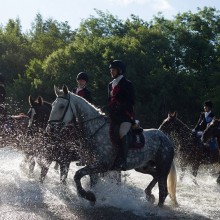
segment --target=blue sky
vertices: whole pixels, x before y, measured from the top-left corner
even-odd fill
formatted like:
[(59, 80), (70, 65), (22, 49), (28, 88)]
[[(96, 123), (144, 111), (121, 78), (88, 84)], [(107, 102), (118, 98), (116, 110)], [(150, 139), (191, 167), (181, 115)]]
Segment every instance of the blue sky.
[(218, 10), (220, 10), (220, 0), (0, 0), (0, 24), (5, 25), (10, 18), (15, 19), (20, 18), (23, 32), (29, 29), (37, 13), (42, 15), (44, 20), (52, 18), (60, 22), (68, 21), (69, 24), (73, 30), (78, 27), (82, 19), (86, 19), (91, 15), (96, 15), (94, 8), (98, 9), (104, 12), (109, 12), (119, 18), (124, 20), (132, 14), (138, 15), (141, 18), (146, 21), (150, 21), (158, 12), (162, 12), (166, 18), (171, 19), (178, 13), (186, 12), (189, 11), (196, 12), (198, 7), (202, 8), (205, 6), (210, 7), (214, 7)]

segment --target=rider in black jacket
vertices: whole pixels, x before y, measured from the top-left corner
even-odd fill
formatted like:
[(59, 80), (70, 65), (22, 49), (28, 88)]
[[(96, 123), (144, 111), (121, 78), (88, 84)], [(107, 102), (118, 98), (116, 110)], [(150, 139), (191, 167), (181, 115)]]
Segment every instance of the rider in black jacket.
[(129, 138), (128, 133), (131, 127), (134, 122), (134, 108), (135, 98), (134, 89), (132, 84), (124, 75), (126, 71), (126, 68), (123, 62), (119, 60), (115, 60), (111, 62), (109, 67), (111, 75), (113, 81), (110, 82), (108, 86), (108, 93), (109, 113), (111, 121), (110, 131), (115, 131), (115, 127), (119, 127), (119, 135), (120, 139), (119, 146), (119, 163), (118, 167), (123, 170), (126, 170), (127, 164), (127, 157), (129, 146)]
[(201, 112), (199, 119), (194, 129), (194, 131), (199, 132), (199, 131), (203, 132), (206, 128), (208, 123), (209, 124), (211, 122), (214, 117), (215, 116), (213, 112), (212, 113), (213, 104), (212, 102), (208, 100), (209, 101), (204, 102), (204, 112)]

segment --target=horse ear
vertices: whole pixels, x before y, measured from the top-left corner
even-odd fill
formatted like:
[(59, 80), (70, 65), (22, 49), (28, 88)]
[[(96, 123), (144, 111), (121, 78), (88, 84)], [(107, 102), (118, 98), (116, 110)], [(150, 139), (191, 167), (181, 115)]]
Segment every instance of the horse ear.
[(30, 95), (28, 99), (30, 105), (31, 107), (34, 103), (34, 100), (31, 95)]
[(40, 105), (44, 104), (43, 103), (43, 98), (40, 96), (38, 96), (37, 100)]
[(177, 113), (176, 111), (173, 113), (173, 117), (177, 118)]
[(63, 85), (63, 88), (62, 88), (65, 95), (67, 95), (69, 92), (68, 87), (65, 85)]
[(54, 84), (54, 91), (56, 96), (60, 95), (59, 94), (59, 90)]

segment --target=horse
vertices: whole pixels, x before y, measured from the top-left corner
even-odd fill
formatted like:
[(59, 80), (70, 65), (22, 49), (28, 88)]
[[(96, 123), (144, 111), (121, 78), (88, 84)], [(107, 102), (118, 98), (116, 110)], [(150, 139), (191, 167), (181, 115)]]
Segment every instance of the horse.
[[(210, 124), (209, 122), (209, 124), (203, 133), (202, 137), (201, 139), (203, 143), (205, 143), (212, 138), (216, 138), (217, 140), (218, 145), (218, 149), (217, 150), (219, 154), (220, 152), (219, 153), (220, 148), (219, 150), (220, 144), (220, 120), (215, 118), (214, 118)], [(219, 185), (220, 183), (220, 173), (216, 181)], [(220, 162), (220, 157), (218, 153), (219, 159), (219, 164)]]
[[(70, 92), (69, 91), (66, 85), (64, 85), (61, 91), (54, 85), (54, 90), (56, 95), (56, 99), (53, 103), (46, 131), (50, 133), (54, 131), (55, 129), (64, 127), (76, 117), (85, 141), (85, 144), (81, 146), (86, 160), (86, 166), (75, 172), (74, 179), (76, 184), (78, 195), (83, 198), (94, 204), (97, 201), (94, 193), (90, 191), (86, 191), (81, 184), (81, 178), (87, 175), (116, 170), (121, 170), (114, 167), (114, 163), (117, 156), (118, 149), (112, 145), (109, 135), (109, 124), (104, 113), (93, 105), (85, 100), (85, 99)], [(164, 133), (157, 129), (144, 129), (143, 133), (145, 141), (144, 147), (138, 150), (130, 149), (128, 154), (127, 163), (127, 170), (135, 169), (138, 172), (152, 175), (153, 179), (145, 190), (146, 197), (149, 201), (154, 202), (154, 197), (151, 191), (158, 181), (159, 191), (159, 197), (158, 206), (162, 207), (169, 192), (171, 200), (176, 204), (176, 173), (175, 166), (173, 162), (174, 152), (174, 148), (173, 144)]]
[(162, 131), (170, 137), (170, 139), (174, 141), (176, 147), (175, 152), (176, 152), (176, 156), (179, 161), (182, 172), (180, 178), (181, 181), (186, 170), (187, 166), (191, 166), (191, 171), (194, 178), (193, 180), (195, 184), (197, 184), (196, 179), (197, 173), (198, 175), (199, 166), (203, 164), (213, 164), (218, 162), (218, 160), (212, 160), (210, 162), (209, 152), (210, 154), (209, 147), (203, 145), (199, 139), (196, 133), (194, 132), (185, 124), (177, 117), (177, 113), (175, 111), (173, 114), (169, 113), (167, 118), (163, 121), (159, 128)]
[(29, 175), (32, 175), (35, 165), (35, 158), (37, 158), (37, 161), (41, 168), (40, 182), (43, 183), (44, 180), (49, 169), (50, 164), (54, 161), (60, 165), (60, 180), (62, 184), (66, 184), (66, 181), (70, 164), (72, 160), (73, 161), (79, 160), (79, 157), (76, 146), (73, 133), (74, 127), (70, 125), (64, 130), (62, 130), (62, 139), (58, 138), (54, 139), (46, 135), (45, 130), (50, 113), (51, 109), (51, 104), (43, 100), (44, 99), (40, 96), (35, 100), (29, 95), (29, 102), (30, 108), (28, 112), (29, 117), (28, 130), (28, 138), (29, 146), (24, 150), (25, 156), (24, 162), (28, 164), (29, 168)]

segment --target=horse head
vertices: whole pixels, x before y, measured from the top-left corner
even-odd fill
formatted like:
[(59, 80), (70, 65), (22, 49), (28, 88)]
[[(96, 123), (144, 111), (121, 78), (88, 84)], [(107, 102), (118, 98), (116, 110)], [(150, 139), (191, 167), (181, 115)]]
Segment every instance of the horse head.
[(28, 99), (30, 107), (28, 112), (29, 120), (29, 127), (32, 127), (33, 124), (42, 128), (45, 128), (48, 120), (49, 118), (50, 113), (51, 109), (51, 104), (47, 102), (45, 102), (41, 96), (37, 96), (39, 97), (35, 100), (33, 99), (31, 95), (30, 95)]
[(177, 113), (175, 112), (171, 113), (170, 111), (168, 114), (168, 116), (162, 123), (159, 128), (159, 130), (163, 131), (164, 133), (169, 134), (173, 131), (176, 130), (177, 118)]
[(213, 118), (213, 119), (207, 126), (207, 127), (203, 133), (201, 140), (205, 143), (206, 142), (213, 137), (220, 137), (220, 120), (215, 118)]
[(46, 130), (49, 133), (57, 131), (59, 132), (62, 128), (66, 126), (75, 119), (76, 113), (76, 107), (70, 101), (70, 93), (67, 86), (65, 85), (64, 85), (61, 90), (55, 86), (54, 87), (54, 91), (56, 96), (56, 100), (52, 103), (52, 109), (49, 118), (48, 124)]

